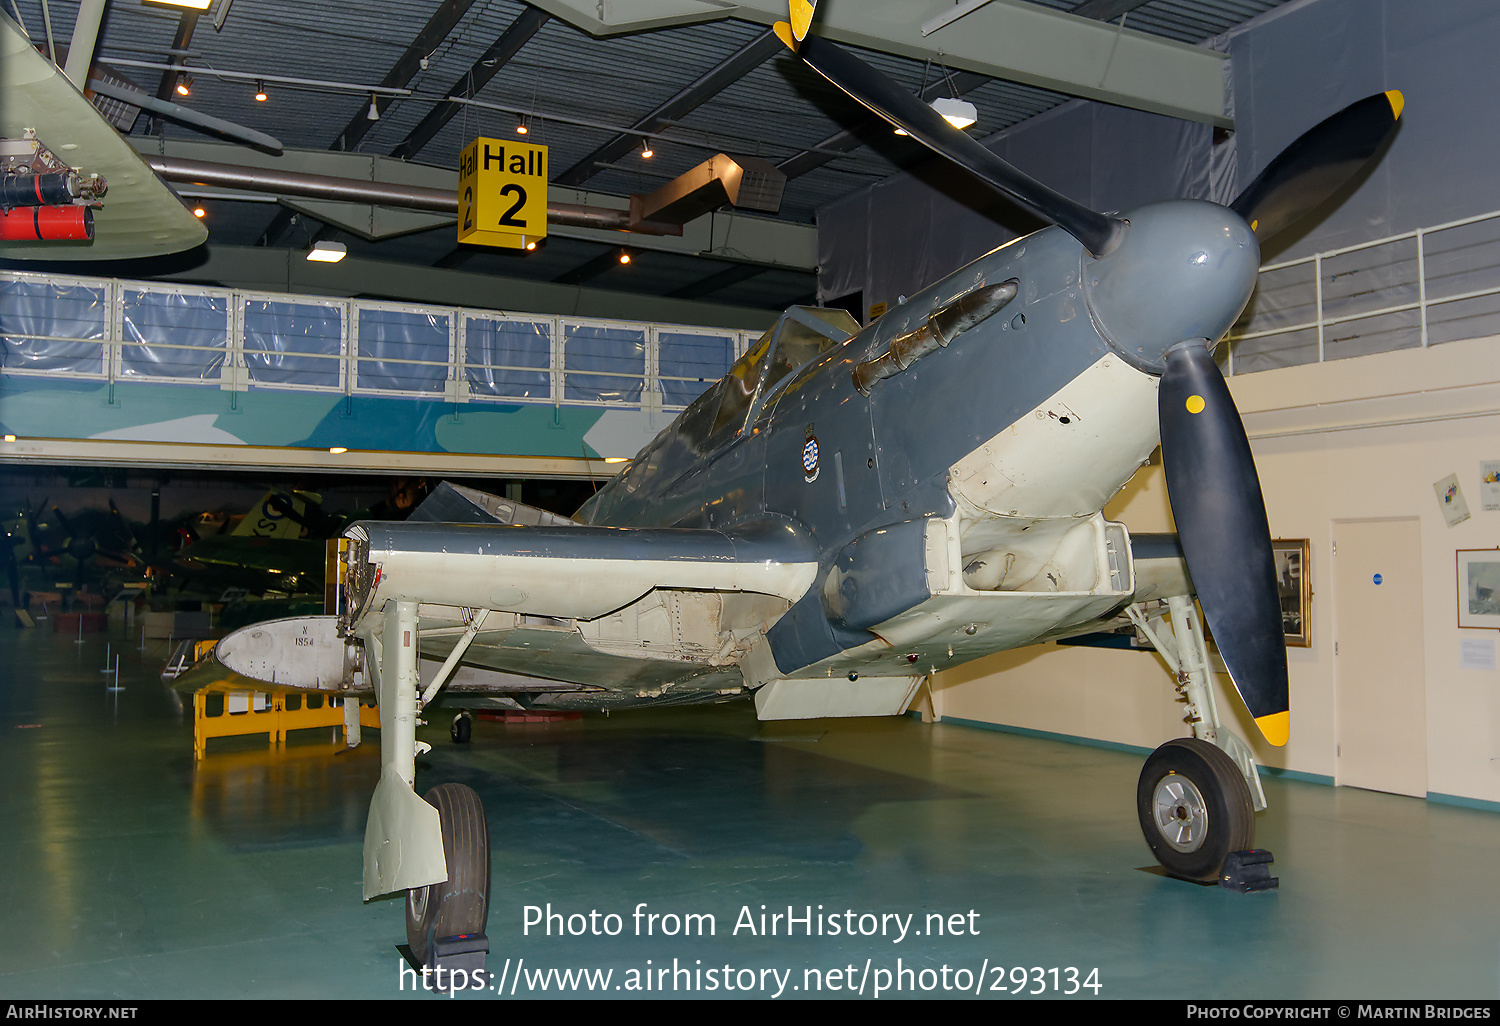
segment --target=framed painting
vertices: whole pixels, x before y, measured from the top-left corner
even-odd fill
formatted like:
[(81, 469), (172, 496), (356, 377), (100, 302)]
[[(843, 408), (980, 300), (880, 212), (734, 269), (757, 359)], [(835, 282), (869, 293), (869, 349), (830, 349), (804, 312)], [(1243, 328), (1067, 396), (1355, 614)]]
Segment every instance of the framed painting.
[(1456, 550), (1456, 565), (1458, 624), (1459, 628), (1500, 629), (1500, 548)]
[(1283, 631), (1288, 647), (1311, 647), (1310, 630), (1311, 626), (1310, 607), (1312, 595), (1308, 565), (1310, 544), (1308, 539), (1272, 539), (1272, 549), (1281, 608)]

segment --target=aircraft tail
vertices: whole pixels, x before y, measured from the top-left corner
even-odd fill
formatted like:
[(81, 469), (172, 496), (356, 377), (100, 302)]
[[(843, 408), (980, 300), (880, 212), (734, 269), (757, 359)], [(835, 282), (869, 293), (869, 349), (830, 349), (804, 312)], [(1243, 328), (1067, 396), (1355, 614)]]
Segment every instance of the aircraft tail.
[(271, 490), (264, 494), (233, 530), (232, 536), (244, 536), (295, 539), (301, 537), (307, 518), (306, 514), (309, 502), (316, 504), (321, 501), (321, 497), (310, 493), (296, 492), (290, 494)]

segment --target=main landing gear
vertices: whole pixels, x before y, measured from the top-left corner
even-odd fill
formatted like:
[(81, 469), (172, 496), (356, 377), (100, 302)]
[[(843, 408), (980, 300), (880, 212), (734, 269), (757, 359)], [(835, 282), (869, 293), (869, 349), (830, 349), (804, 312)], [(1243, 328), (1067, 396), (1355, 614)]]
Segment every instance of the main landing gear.
[(490, 868), (489, 837), (482, 800), (472, 789), (457, 783), (439, 784), (428, 791), (424, 799), (438, 810), (448, 874), (446, 881), (407, 890), (406, 925), (407, 940), (414, 959), (425, 966), (433, 964), (434, 945), (447, 938), (484, 934), (489, 906)]
[(1191, 597), (1176, 596), (1167, 599), (1171, 623), (1144, 605), (1127, 608), (1129, 617), (1159, 652), (1175, 676), (1195, 737), (1170, 740), (1149, 755), (1137, 784), (1137, 811), (1143, 835), (1154, 856), (1171, 875), (1190, 880), (1214, 881), (1239, 890), (1265, 890), (1277, 884), (1268, 874), (1270, 852), (1254, 852), (1255, 813), (1267, 806), (1250, 747), (1220, 724), (1209, 682), (1209, 657), (1201, 623)]

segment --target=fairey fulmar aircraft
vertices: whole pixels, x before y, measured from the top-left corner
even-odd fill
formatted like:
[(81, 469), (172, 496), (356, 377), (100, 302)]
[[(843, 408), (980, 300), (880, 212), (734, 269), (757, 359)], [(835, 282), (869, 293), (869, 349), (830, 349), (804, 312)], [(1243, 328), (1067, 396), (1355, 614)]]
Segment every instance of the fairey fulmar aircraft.
[[(383, 770), (371, 806), (364, 848), (365, 898), (406, 890), (408, 938), (415, 956), (428, 962), (442, 938), (484, 930), (490, 865), (483, 807), (471, 789), (445, 783), (420, 799), (414, 791), (417, 719), (428, 705), (604, 709), (753, 698), (762, 719), (902, 714), (925, 675), (996, 651), (1131, 622), (1154, 640), (1187, 700), (1194, 737), (1169, 741), (1147, 759), (1137, 793), (1145, 840), (1170, 873), (1213, 880), (1229, 853), (1253, 847), (1254, 811), (1265, 806), (1249, 747), (1222, 727), (1214, 707), (1196, 595), (1233, 683), (1269, 742), (1283, 745), (1289, 729), (1286, 661), (1266, 515), (1245, 432), (1211, 352), (1251, 297), (1262, 238), (1293, 222), (1331, 194), (1377, 151), (1397, 123), (1400, 93), (1377, 94), (1331, 117), (1290, 146), (1229, 208), (1201, 201), (1163, 201), (1114, 217), (1087, 209), (1018, 172), (849, 53), (807, 31), (813, 5), (798, 1), (781, 37), (819, 73), (874, 111), (1056, 225), (993, 251), (862, 328), (843, 312), (796, 307), (570, 520), (445, 485), (405, 523), (358, 523), (346, 531), (342, 614), (258, 624), (224, 638), (214, 660), (254, 685), (378, 696)], [(1100, 511), (1161, 443), (1178, 536), (1135, 536)]]

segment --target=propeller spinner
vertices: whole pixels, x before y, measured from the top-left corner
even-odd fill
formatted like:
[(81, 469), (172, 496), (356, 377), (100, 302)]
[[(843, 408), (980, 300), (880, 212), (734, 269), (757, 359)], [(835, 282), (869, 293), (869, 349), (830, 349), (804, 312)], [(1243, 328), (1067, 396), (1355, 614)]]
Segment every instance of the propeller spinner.
[[(1250, 262), (1247, 282), (1225, 280), (1220, 288), (1241, 297), (1233, 310), (1205, 320), (1204, 338), (1190, 338), (1167, 349), (1162, 362), (1159, 413), (1168, 492), (1181, 543), (1203, 613), (1235, 686), (1268, 742), (1285, 745), (1290, 725), (1285, 649), (1267, 516), (1246, 433), (1224, 379), (1212, 357), (1212, 347), (1238, 314), (1253, 287), (1255, 261)], [(1135, 258), (1121, 243), (1130, 230), (1125, 222), (1090, 209), (1031, 178), (974, 141), (877, 70), (831, 42), (809, 34), (817, 0), (791, 0), (788, 23), (777, 23), (778, 37), (825, 79), (893, 125), (1072, 235), (1094, 256), (1100, 269)], [(1403, 104), (1400, 92), (1388, 91), (1356, 103), (1311, 129), (1280, 154), (1228, 208), (1236, 214), (1223, 230), (1266, 238), (1307, 214), (1352, 177), (1392, 134)], [(1151, 276), (1155, 268), (1145, 267), (1119, 277)]]

